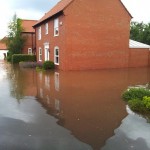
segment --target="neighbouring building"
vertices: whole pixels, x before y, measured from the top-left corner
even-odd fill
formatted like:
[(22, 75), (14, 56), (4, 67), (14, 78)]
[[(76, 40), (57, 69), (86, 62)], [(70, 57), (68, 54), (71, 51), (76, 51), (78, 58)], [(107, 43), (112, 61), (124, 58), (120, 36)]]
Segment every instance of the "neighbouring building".
[(25, 54), (34, 54), (36, 53), (35, 42), (35, 31), (33, 27), (32, 26), (38, 21), (34, 20), (22, 20), (22, 24), (23, 30), (22, 34), (26, 39), (25, 45), (24, 46), (22, 50), (22, 53)]
[[(130, 28), (130, 22), (132, 18), (131, 14), (127, 10), (121, 1), (121, 0), (62, 0), (42, 17), (34, 26), (36, 34), (36, 48), (37, 60), (43, 62), (47, 60), (55, 61), (54, 62), (58, 69), (65, 70), (82, 70), (91, 69), (114, 68), (134, 67), (143, 66), (147, 66), (149, 63), (149, 48), (140, 49), (138, 48), (133, 48), (129, 46)], [(137, 59), (140, 62), (136, 63)], [(143, 58), (144, 60), (145, 63), (143, 63)], [(140, 56), (144, 54), (144, 56)]]
[(150, 45), (144, 44), (143, 43), (132, 40), (130, 40), (129, 43), (129, 67), (145, 67), (150, 65)]
[(4, 41), (6, 37), (5, 37), (1, 40), (0, 41), (0, 59), (4, 59), (7, 55), (8, 50)]

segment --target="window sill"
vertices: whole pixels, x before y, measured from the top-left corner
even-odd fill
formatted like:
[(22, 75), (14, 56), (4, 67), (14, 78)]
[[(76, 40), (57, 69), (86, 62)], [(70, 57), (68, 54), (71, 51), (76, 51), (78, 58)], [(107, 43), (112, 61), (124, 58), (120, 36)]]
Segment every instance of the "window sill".
[(60, 35), (54, 35), (54, 37), (58, 37)]

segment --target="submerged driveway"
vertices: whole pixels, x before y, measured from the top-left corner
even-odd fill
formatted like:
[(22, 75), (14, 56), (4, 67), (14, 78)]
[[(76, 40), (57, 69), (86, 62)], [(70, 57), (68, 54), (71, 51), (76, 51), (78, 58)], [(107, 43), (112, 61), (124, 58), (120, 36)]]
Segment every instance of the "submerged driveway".
[(91, 150), (92, 148), (86, 144), (83, 143), (78, 140), (66, 129), (58, 125), (57, 122), (58, 120), (51, 116), (45, 113), (46, 111), (36, 99), (34, 96), (26, 96), (19, 100), (18, 100), (13, 96), (13, 88), (11, 84), (11, 80), (13, 80), (13, 73), (9, 70), (11, 70), (11, 66), (3, 61), (0, 61), (0, 150)]

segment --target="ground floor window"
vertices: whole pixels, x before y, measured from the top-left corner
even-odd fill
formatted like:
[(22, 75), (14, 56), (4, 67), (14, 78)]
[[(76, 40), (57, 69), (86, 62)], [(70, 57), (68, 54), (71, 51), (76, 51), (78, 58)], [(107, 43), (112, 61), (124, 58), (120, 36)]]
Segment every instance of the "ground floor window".
[(42, 61), (42, 48), (39, 48), (39, 61)]
[(59, 65), (59, 47), (56, 46), (54, 49), (54, 63), (57, 65)]
[(28, 48), (28, 54), (30, 55), (34, 54), (32, 52), (32, 48)]

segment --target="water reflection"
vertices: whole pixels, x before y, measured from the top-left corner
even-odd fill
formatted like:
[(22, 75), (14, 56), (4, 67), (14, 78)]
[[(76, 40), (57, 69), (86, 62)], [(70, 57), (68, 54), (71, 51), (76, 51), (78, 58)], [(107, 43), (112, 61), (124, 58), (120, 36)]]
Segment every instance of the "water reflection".
[[(125, 104), (121, 99), (121, 93), (129, 86), (140, 84), (145, 84), (149, 82), (149, 68), (119, 69), (104, 70), (94, 71), (76, 71), (64, 72), (60, 71), (54, 72), (40, 72), (36, 73), (35, 70), (29, 69), (20, 69), (18, 70), (16, 66), (11, 72), (13, 71), (12, 86), (13, 87), (14, 96), (19, 97), (16, 95), (27, 96), (35, 96), (42, 106), (46, 109), (48, 114), (58, 119), (57, 122), (60, 125), (71, 131), (73, 135), (81, 141), (88, 144), (92, 146), (94, 150), (97, 150), (104, 146), (106, 140), (114, 135), (114, 130), (120, 126), (121, 122), (127, 115)], [(136, 142), (142, 143), (147, 142), (140, 135), (140, 137)], [(126, 140), (126, 134), (121, 134), (120, 130), (121, 138)], [(110, 143), (106, 143), (106, 148), (108, 144)], [(119, 139), (116, 140), (119, 142)]]
[[(147, 83), (149, 77), (147, 68), (143, 68), (140, 70), (136, 69), (114, 70), (88, 71), (80, 72), (61, 72), (61, 71), (49, 74), (51, 80), (50, 84), (51, 88), (49, 90), (45, 90), (44, 87), (46, 87), (45, 82), (40, 82), (37, 87), (37, 89), (41, 89), (43, 86), (44, 95), (46, 97), (42, 97), (37, 93), (38, 100), (40, 101), (47, 110), (49, 114), (53, 115), (59, 119), (59, 124), (72, 131), (75, 136), (79, 139), (91, 145), (95, 149), (99, 149), (104, 143), (106, 139), (113, 135), (114, 129), (118, 127), (122, 119), (126, 116), (125, 106), (120, 98), (122, 91), (126, 89), (128, 85), (131, 85)], [(46, 74), (43, 73), (43, 79)], [(37, 75), (37, 81), (39, 80)], [(50, 99), (47, 101), (46, 99)]]
[(16, 97), (18, 101), (24, 97), (25, 96), (35, 96), (36, 94), (36, 77), (35, 73), (36, 74), (35, 70), (31, 69), (27, 69), (19, 68), (18, 65), (9, 65), (9, 67), (7, 67), (8, 72), (7, 73), (8, 78), (10, 79), (9, 81), (11, 82), (10, 87), (11, 94), (15, 99)]
[[(26, 70), (22, 69), (17, 71), (21, 72), (13, 71), (9, 64), (4, 64), (0, 62), (0, 74), (1, 72), (0, 89), (1, 92), (0, 97), (0, 149), (5, 150), (93, 150), (90, 146), (82, 142), (81, 142), (72, 135), (69, 130), (66, 129), (57, 124), (57, 119), (50, 115), (46, 114), (45, 109), (42, 108), (40, 103), (36, 99), (37, 92), (35, 87), (36, 83), (29, 77), (33, 77), (33, 70)], [(10, 85), (14, 85), (14, 83), (19, 84), (24, 84), (24, 86), (18, 85), (13, 89), (15, 94), (12, 96), (9, 89)], [(18, 94), (23, 98), (18, 99)], [(18, 86), (23, 90), (18, 90), (17, 86)], [(22, 82), (17, 80), (21, 80), (21, 76), (23, 77)], [(15, 78), (9, 78), (13, 76)], [(20, 91), (21, 93), (16, 93)], [(36, 96), (30, 96), (35, 95)], [(19, 104), (18, 101), (16, 101), (19, 100)]]

